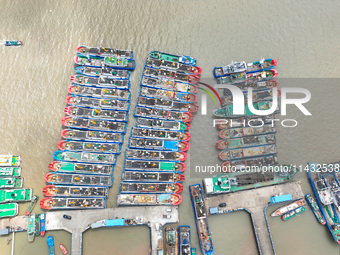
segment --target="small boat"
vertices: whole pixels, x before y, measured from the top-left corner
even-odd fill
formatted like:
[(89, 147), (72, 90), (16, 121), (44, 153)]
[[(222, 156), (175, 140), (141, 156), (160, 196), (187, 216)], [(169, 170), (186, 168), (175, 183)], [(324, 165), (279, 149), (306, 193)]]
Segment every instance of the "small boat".
[(144, 117), (157, 119), (168, 120), (180, 121), (185, 122), (189, 122), (193, 119), (193, 115), (189, 112), (176, 111), (160, 109), (142, 107), (138, 106), (135, 107), (134, 116), (137, 117)]
[[(271, 89), (264, 89), (266, 90), (254, 91), (252, 93), (252, 101), (253, 103), (263, 101), (271, 101), (273, 98), (273, 90)], [(229, 105), (233, 103), (233, 95), (229, 94), (229, 95), (221, 97), (223, 107)], [(248, 98), (248, 93), (244, 93), (245, 103), (247, 102)], [(278, 97), (280, 97), (280, 90), (278, 90)]]
[(40, 236), (40, 231), (41, 227), (40, 216), (41, 215), (37, 214), (35, 216), (35, 234), (36, 236)]
[(25, 212), (25, 215), (28, 216), (30, 215), (34, 207), (38, 200), (38, 196), (36, 195), (34, 195), (29, 206)]
[(122, 121), (126, 122), (128, 118), (128, 112), (126, 111), (114, 110), (109, 110), (98, 108), (91, 108), (75, 106), (67, 106), (64, 111), (66, 115), (73, 117), (77, 117), (93, 119), (98, 120), (107, 120)]
[(278, 161), (276, 155), (276, 154), (272, 155), (266, 156), (261, 156), (253, 158), (247, 159), (226, 161), (222, 164), (222, 168), (226, 169), (225, 173), (226, 172), (230, 172), (231, 170), (235, 170), (246, 169), (246, 167), (252, 168), (256, 166), (260, 167), (263, 166), (274, 166), (278, 165)]
[(179, 82), (174, 80), (174, 79), (169, 78), (153, 77), (144, 76), (143, 74), (140, 85), (143, 86), (158, 89), (163, 89), (175, 91), (180, 92), (192, 93), (196, 93), (198, 91), (198, 87), (195, 85), (183, 82)]
[(193, 103), (197, 101), (197, 97), (196, 95), (192, 93), (182, 92), (178, 92), (170, 90), (158, 89), (146, 87), (141, 86), (140, 92), (140, 96), (147, 97), (169, 99), (182, 102), (189, 103)]
[(125, 79), (124, 79), (113, 77), (104, 76), (92, 77), (80, 75), (72, 75), (71, 79), (73, 87), (69, 87), (68, 91), (76, 91), (77, 89), (82, 92), (86, 88), (94, 89), (95, 88), (108, 89), (106, 88), (119, 89), (128, 90), (130, 87), (130, 82), (127, 78)]
[(202, 72), (202, 68), (198, 66), (194, 66), (189, 64), (185, 64), (177, 62), (160, 59), (152, 58), (147, 58), (145, 64), (145, 66), (156, 68), (163, 68), (169, 70), (175, 71), (179, 71), (188, 74), (193, 74), (198, 75)]
[(41, 222), (40, 226), (41, 224), (40, 235), (43, 236), (44, 236), (46, 231), (46, 214), (42, 213), (41, 215), (40, 213), (40, 224)]
[(97, 68), (106, 67), (118, 69), (133, 70), (135, 69), (135, 60), (132, 59), (122, 58), (111, 56), (100, 57), (96, 56), (85, 56), (78, 53), (74, 57), (74, 63), (78, 65), (90, 67), (99, 67)]
[(0, 167), (16, 167), (20, 166), (21, 161), (21, 157), (20, 156), (8, 155), (0, 155)]
[(2, 44), (5, 46), (21, 46), (23, 45), (23, 41), (21, 40), (5, 40)]
[(184, 172), (186, 168), (186, 164), (177, 162), (169, 161), (153, 161), (137, 160), (133, 160), (125, 159), (125, 165), (124, 169), (128, 170), (147, 171), (155, 171), (159, 172), (166, 171), (177, 171)]
[[(214, 111), (214, 115), (218, 117), (238, 118), (241, 116), (239, 115), (234, 115), (233, 110), (233, 105), (228, 105), (224, 107), (216, 110)], [(257, 102), (253, 104), (253, 107), (257, 110), (269, 110), (272, 106), (272, 101), (260, 101), (262, 102)], [(245, 110), (243, 115), (246, 116), (252, 116), (257, 115), (250, 110), (248, 105), (249, 104), (245, 105), (244, 110)], [(279, 107), (276, 108), (274, 112), (275, 113), (279, 112)]]
[(91, 77), (99, 78), (103, 76), (110, 78), (117, 79), (128, 80), (130, 74), (128, 70), (116, 69), (105, 67), (106, 68), (91, 67), (79, 66), (75, 68), (75, 70), (76, 72), (81, 75), (85, 75)]
[[(239, 83), (233, 84), (233, 85), (237, 87), (243, 91), (243, 93), (247, 93), (248, 92), (248, 88), (252, 88), (253, 92), (259, 92), (265, 90), (269, 90), (279, 86), (279, 82), (276, 80), (261, 80), (259, 81), (247, 81)], [(223, 95), (225, 96), (229, 96), (231, 95), (231, 91), (228, 89), (223, 89)]]
[(190, 226), (188, 225), (180, 225), (179, 228), (179, 255), (191, 255), (191, 237)]
[(61, 137), (65, 139), (79, 140), (94, 141), (103, 141), (121, 143), (123, 142), (123, 134), (119, 133), (115, 133), (103, 131), (82, 130), (70, 129), (65, 129), (61, 131)]
[(162, 150), (179, 151), (184, 152), (188, 150), (190, 146), (187, 142), (182, 142), (170, 140), (157, 139), (151, 138), (136, 138), (130, 137), (129, 142), (129, 148), (141, 149)]
[(65, 151), (56, 151), (53, 155), (54, 159), (58, 161), (80, 162), (93, 163), (114, 164), (116, 163), (116, 155), (112, 154), (107, 154), (90, 152), (76, 151), (77, 152)]
[(112, 109), (126, 111), (129, 109), (129, 102), (124, 100), (108, 99), (104, 99), (91, 97), (77, 96), (72, 96), (72, 95), (67, 97), (66, 102), (68, 104), (74, 106), (78, 106), (99, 108), (106, 109)]
[(238, 73), (249, 73), (261, 71), (274, 68), (277, 64), (277, 60), (269, 58), (271, 59), (262, 59), (259, 61), (249, 63), (243, 62), (245, 61), (239, 62), (233, 62), (230, 64), (226, 66), (220, 67), (215, 67), (214, 70), (214, 74), (215, 78), (217, 78), (223, 76), (227, 76), (231, 74)]
[(49, 255), (55, 255), (54, 242), (53, 236), (48, 236), (47, 239), (48, 247), (49, 251)]
[(42, 209), (50, 210), (54, 210), (61, 209), (59, 210), (72, 209), (104, 209), (106, 206), (106, 199), (104, 198), (67, 198), (49, 197), (45, 197), (47, 198), (43, 198), (40, 202), (40, 205)]
[(116, 143), (101, 142), (93, 141), (78, 141), (66, 140), (62, 140), (58, 143), (58, 147), (60, 150), (75, 151), (82, 151), (97, 152), (114, 154), (118, 154), (121, 152), (121, 148), (120, 144)]
[(174, 80), (175, 81), (190, 83), (195, 84), (198, 82), (199, 82), (200, 78), (198, 75), (188, 75), (188, 74), (176, 71), (172, 71), (162, 68), (154, 68), (145, 66), (143, 71), (143, 75), (148, 76), (155, 78), (169, 78)]
[(71, 117), (67, 116), (62, 119), (62, 124), (66, 127), (71, 127), (79, 129), (92, 130), (108, 131), (121, 133), (125, 133), (126, 129), (126, 123), (122, 122), (117, 122), (110, 120), (97, 120), (84, 118), (76, 117)]
[(285, 222), (286, 221), (297, 215), (298, 215), (306, 211), (306, 208), (304, 206), (300, 206), (302, 207), (299, 207), (291, 211), (286, 213), (283, 216), (282, 214), (282, 218)]
[(134, 159), (149, 160), (154, 160), (159, 161), (157, 160), (166, 161), (185, 161), (187, 157), (186, 153), (185, 152), (167, 151), (159, 151), (149, 150), (131, 149), (127, 149), (126, 152), (126, 159), (131, 159), (136, 160)]
[(81, 45), (76, 48), (76, 52), (81, 54), (85, 56), (103, 56), (101, 57), (110, 56), (114, 56), (124, 58), (132, 59), (133, 57), (133, 51), (129, 50), (122, 50), (113, 48), (101, 47), (95, 47), (85, 46)]
[(149, 138), (153, 138), (170, 140), (183, 141), (187, 142), (189, 141), (191, 137), (190, 133), (186, 132), (176, 131), (167, 131), (154, 129), (144, 128), (132, 127), (130, 137), (145, 138), (143, 137)]
[(273, 121), (275, 117), (272, 113), (271, 115), (261, 116), (246, 116), (230, 119), (222, 119), (218, 121), (217, 122), (217, 127), (220, 129), (229, 129), (241, 127), (254, 127), (258, 128), (261, 126), (265, 125), (270, 124), (274, 127)]
[(77, 173), (82, 174), (86, 174), (107, 175), (111, 175), (113, 171), (113, 166), (109, 164), (105, 165), (106, 164), (98, 164), (80, 163), (64, 162), (58, 161), (54, 161), (49, 164), (49, 169), (54, 172)]
[(50, 173), (49, 173), (45, 175), (45, 180), (47, 183), (54, 184), (59, 184), (87, 186), (98, 186), (111, 187), (113, 183), (113, 180), (111, 176), (94, 175), (74, 174), (51, 173)]
[(298, 200), (297, 200), (287, 205), (281, 207), (274, 211), (271, 215), (272, 216), (280, 216), (286, 214), (286, 213), (291, 211), (297, 208), (305, 205), (305, 202), (303, 198)]
[(276, 128), (271, 124), (267, 124), (260, 127), (251, 127), (223, 129), (219, 133), (220, 138), (225, 139), (231, 139), (241, 137), (245, 137), (257, 135), (273, 134), (276, 133)]
[(227, 150), (238, 148), (255, 147), (260, 145), (269, 144), (276, 144), (275, 134), (268, 134), (264, 135), (260, 135), (250, 136), (240, 138), (236, 138), (230, 139), (232, 138), (220, 140), (216, 143), (218, 148), (222, 150), (229, 149)]
[(171, 193), (179, 193), (183, 191), (183, 185), (179, 183), (158, 183), (132, 182), (121, 182), (120, 184), (119, 193)]
[(31, 201), (32, 199), (32, 193), (33, 195), (32, 189), (26, 189), (22, 188), (24, 189), (18, 189), (4, 190), (0, 190), (0, 203), (15, 202), (22, 202)]
[(48, 185), (43, 188), (43, 193), (45, 196), (52, 197), (107, 197), (108, 195), (108, 189), (107, 187), (103, 187), (81, 186), (77, 186), (57, 185)]
[(127, 181), (127, 182), (131, 181), (140, 182), (171, 182), (169, 183), (181, 182), (185, 179), (184, 175), (179, 172), (157, 172), (137, 171), (123, 171), (122, 174), (122, 181)]
[(222, 84), (232, 84), (248, 82), (265, 81), (275, 78), (278, 74), (278, 73), (275, 69), (272, 69), (268, 70), (264, 70), (259, 72), (249, 73), (248, 74), (244, 73), (238, 73), (232, 74), (228, 76), (224, 76), (217, 78), (217, 83)]
[(325, 225), (326, 223), (324, 216), (322, 214), (317, 202), (312, 196), (309, 192), (305, 197), (307, 202), (312, 210), (313, 212), (313, 213), (319, 222), (320, 224)]
[(277, 149), (275, 144), (273, 145), (262, 145), (255, 147), (246, 148), (238, 149), (224, 150), (219, 153), (220, 160), (221, 159), (226, 161), (238, 159), (253, 158), (255, 157), (268, 155), (275, 154), (277, 153)]
[(68, 252), (64, 245), (63, 244), (62, 242), (59, 247), (60, 247), (60, 251), (61, 250), (63, 254), (67, 254)]
[(172, 194), (174, 193), (168, 194), (146, 194), (135, 193), (131, 194), (118, 194), (117, 197), (117, 204), (120, 205), (145, 205), (149, 206), (160, 205), (179, 205), (182, 201), (182, 197), (178, 194)]
[(21, 167), (0, 167), (0, 177), (11, 177), (9, 176), (15, 177), (19, 177), (21, 174)]
[(196, 59), (193, 58), (189, 56), (182, 56), (170, 54), (158, 51), (153, 51), (149, 53), (151, 57), (156, 59), (170, 61), (175, 62), (192, 65), (196, 65)]
[(17, 216), (19, 211), (19, 208), (17, 203), (8, 203), (4, 204), (0, 204), (0, 219), (5, 218)]
[(190, 112), (196, 112), (198, 109), (198, 105), (195, 103), (188, 103), (176, 101), (172, 99), (168, 100), (163, 98), (159, 98), (145, 97), (140, 96), (137, 100), (137, 104), (138, 106), (149, 107), (157, 109), (163, 109), (179, 111)]
[(157, 129), (175, 131), (184, 131), (189, 129), (190, 128), (190, 124), (179, 121), (165, 120), (161, 120), (149, 118), (136, 118), (136, 127), (152, 128)]
[(109, 98), (125, 100), (129, 100), (130, 98), (130, 93), (129, 91), (124, 89), (108, 88), (104, 88), (85, 86), (73, 84), (69, 86), (68, 91), (70, 94), (80, 96), (84, 96), (105, 98)]
[(1, 177), (0, 180), (0, 189), (7, 188), (22, 188), (23, 184), (23, 178), (11, 177)]
[(35, 234), (35, 226), (36, 228), (35, 221), (35, 215), (33, 215), (28, 218), (28, 225), (27, 232), (28, 236), (28, 240), (31, 244), (34, 240)]
[(176, 228), (172, 228), (166, 227), (165, 230), (165, 255), (178, 255), (178, 250), (179, 246), (178, 241), (178, 235), (177, 230)]

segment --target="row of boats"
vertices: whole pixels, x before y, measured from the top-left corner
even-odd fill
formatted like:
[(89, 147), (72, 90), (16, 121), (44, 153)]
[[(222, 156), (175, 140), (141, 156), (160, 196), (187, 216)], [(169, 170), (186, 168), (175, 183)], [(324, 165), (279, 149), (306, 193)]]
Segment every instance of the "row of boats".
[(117, 201), (117, 205), (179, 205), (183, 199), (179, 194), (183, 189), (181, 182), (185, 179), (183, 173), (186, 168), (184, 161), (187, 157), (186, 152), (189, 148), (190, 133), (187, 132), (190, 127), (189, 123), (193, 118), (193, 113), (198, 110), (196, 92), (201, 68), (196, 65), (196, 60), (188, 56), (178, 56), (153, 50), (146, 60), (140, 84), (140, 92), (134, 112), (136, 119), (136, 125), (131, 130), (127, 149), (125, 153), (125, 161)]
[(173, 227), (169, 227), (165, 228), (165, 250), (164, 254), (167, 255), (196, 255), (196, 249), (191, 247), (191, 237), (190, 226), (188, 225), (181, 225), (177, 228)]
[(35, 236), (44, 236), (46, 232), (46, 214), (33, 214), (28, 217), (28, 229), (27, 227), (28, 241), (33, 243)]
[(113, 183), (113, 173), (116, 157), (121, 151), (121, 146), (126, 130), (130, 100), (130, 71), (135, 69), (135, 61), (133, 57), (133, 51), (101, 47), (78, 46), (74, 59), (76, 74), (70, 78), (72, 83), (68, 88), (69, 95), (66, 99), (65, 117), (61, 120), (64, 128), (61, 132), (61, 141), (57, 144), (58, 150), (53, 155), (54, 161), (49, 164), (50, 173), (46, 174), (45, 180), (49, 184), (43, 188), (45, 198), (40, 201), (40, 206), (44, 209), (50, 210), (59, 209), (84, 209), (105, 208), (109, 189)]

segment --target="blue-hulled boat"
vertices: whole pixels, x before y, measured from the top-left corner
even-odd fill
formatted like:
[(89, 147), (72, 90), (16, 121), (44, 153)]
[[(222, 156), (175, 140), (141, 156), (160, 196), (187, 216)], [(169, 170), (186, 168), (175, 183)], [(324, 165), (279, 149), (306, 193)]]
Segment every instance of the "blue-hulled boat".
[(75, 68), (75, 71), (79, 74), (97, 78), (99, 78), (102, 76), (104, 76), (108, 78), (120, 79), (125, 80), (129, 79), (129, 71), (127, 70), (117, 69), (105, 67), (106, 68), (91, 67), (79, 66)]
[(183, 152), (187, 151), (189, 148), (189, 144), (186, 142), (181, 142), (177, 141), (160, 139), (150, 138), (138, 138), (130, 137), (129, 142), (129, 148), (141, 149), (160, 150), (180, 151)]
[(55, 255), (54, 242), (53, 236), (48, 236), (47, 240), (49, 252), (49, 255)]
[(191, 237), (190, 226), (188, 225), (180, 225), (179, 228), (179, 255), (191, 255)]
[(107, 154), (90, 152), (78, 151), (55, 151), (53, 155), (54, 159), (59, 161), (76, 162), (92, 163), (111, 164), (115, 164), (116, 162), (116, 155), (114, 154)]
[(143, 160), (168, 161), (174, 161), (178, 162), (186, 160), (187, 156), (185, 152), (171, 151), (159, 151), (151, 150), (131, 149), (127, 149), (125, 154), (125, 158), (128, 159), (139, 159)]
[(124, 58), (113, 56), (85, 56), (79, 53), (74, 56), (74, 63), (78, 65), (86, 66), (91, 67), (108, 67), (117, 69), (134, 70), (135, 68), (135, 60), (133, 59)]
[(93, 77), (82, 75), (73, 75), (71, 78), (74, 88), (70, 87), (69, 87), (68, 91), (72, 94), (74, 90), (78, 90), (81, 91), (85, 89), (78, 86), (83, 86), (90, 89), (93, 88), (101, 88), (108, 89), (106, 88), (119, 89), (128, 90), (130, 87), (130, 82), (128, 79), (124, 79), (112, 77), (104, 76), (98, 76)]

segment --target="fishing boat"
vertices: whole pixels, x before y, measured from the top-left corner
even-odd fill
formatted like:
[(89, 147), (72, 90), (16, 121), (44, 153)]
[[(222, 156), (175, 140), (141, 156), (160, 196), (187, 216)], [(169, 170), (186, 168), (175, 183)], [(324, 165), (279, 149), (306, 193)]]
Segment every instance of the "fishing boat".
[(115, 133), (104, 131), (85, 130), (69, 129), (63, 129), (61, 132), (61, 137), (65, 139), (79, 140), (94, 141), (105, 141), (109, 142), (122, 143), (123, 141), (123, 134), (119, 133)]
[(159, 172), (166, 171), (175, 171), (184, 172), (186, 168), (186, 164), (177, 162), (169, 161), (153, 161), (137, 160), (133, 160), (125, 159), (125, 167), (123, 167), (127, 170), (148, 171), (155, 171)]
[(179, 228), (179, 255), (191, 255), (191, 237), (190, 226), (188, 225), (180, 225)]
[(111, 187), (113, 183), (112, 177), (110, 176), (91, 175), (77, 174), (71, 174), (53, 173), (49, 173), (45, 175), (45, 180), (47, 183), (54, 184), (61, 184), (74, 185), (79, 186), (77, 185), (86, 186), (98, 186)]
[(21, 46), (23, 45), (23, 41), (21, 40), (5, 40), (1, 43), (5, 46)]
[(96, 56), (85, 56), (80, 54), (76, 54), (74, 57), (74, 63), (78, 65), (92, 67), (97, 67), (101, 68), (102, 67), (106, 67), (118, 69), (133, 70), (135, 69), (135, 60), (132, 59), (122, 58), (111, 56), (100, 57)]
[[(239, 115), (234, 115), (233, 110), (233, 105), (228, 105), (224, 107), (216, 110), (214, 111), (214, 115), (218, 117), (238, 118), (241, 116)], [(253, 104), (254, 109), (257, 110), (261, 110), (263, 111), (268, 110), (272, 108), (272, 101), (260, 101), (262, 102), (257, 102)], [(247, 103), (244, 107), (245, 112), (241, 115), (250, 116), (257, 115), (251, 111)], [(279, 112), (279, 107), (277, 106), (273, 113), (275, 113)]]
[(82, 93), (83, 90), (87, 88), (92, 89), (98, 89), (96, 88), (105, 89), (111, 88), (113, 89), (117, 89), (128, 90), (130, 87), (130, 81), (126, 78), (127, 79), (122, 79), (119, 77), (112, 77), (104, 76), (92, 77), (80, 75), (75, 75), (71, 77), (71, 81), (74, 83), (69, 87), (68, 91), (74, 93), (76, 93), (72, 91), (76, 91), (78, 90)]
[(43, 198), (40, 202), (40, 205), (42, 209), (51, 210), (56, 210), (61, 209), (59, 210), (72, 209), (104, 209), (106, 206), (106, 199), (104, 198), (69, 198), (49, 197), (45, 197), (47, 198)]
[(239, 148), (254, 147), (261, 145), (268, 144), (276, 144), (275, 134), (268, 134), (264, 135), (259, 135), (236, 138), (230, 139), (232, 138), (220, 140), (216, 143), (218, 148), (222, 150), (226, 149), (230, 150), (231, 149)]
[(287, 205), (281, 207), (274, 211), (271, 215), (272, 216), (280, 216), (286, 214), (286, 213), (291, 211), (295, 209), (304, 205), (305, 205), (305, 202), (303, 198), (298, 200), (297, 200)]
[(106, 120), (122, 121), (126, 122), (128, 118), (128, 113), (127, 111), (115, 110), (109, 110), (98, 108), (76, 107), (78, 106), (67, 106), (64, 111), (66, 115), (73, 117), (77, 117), (93, 119)]
[(34, 207), (38, 200), (38, 196), (36, 195), (34, 195), (29, 206), (25, 212), (25, 215), (28, 216), (30, 215)]
[(111, 109), (126, 111), (129, 109), (129, 102), (124, 100), (109, 99), (105, 99), (90, 97), (78, 96), (74, 96), (70, 95), (72, 96), (68, 96), (66, 100), (67, 104), (74, 106), (92, 107), (96, 108)]
[(189, 141), (191, 137), (190, 133), (186, 132), (174, 131), (168, 131), (152, 129), (144, 128), (133, 127), (131, 130), (131, 137), (137, 137), (141, 138), (146, 137), (151, 137), (159, 139), (165, 139), (170, 140), (183, 141), (187, 142)]
[(306, 211), (306, 208), (304, 206), (300, 206), (302, 207), (299, 207), (291, 211), (286, 213), (283, 216), (282, 214), (282, 218), (285, 222), (286, 221), (292, 218), (293, 217), (298, 215)]
[(116, 122), (112, 120), (97, 120), (84, 118), (76, 117), (71, 117), (67, 116), (62, 119), (62, 124), (66, 127), (71, 127), (79, 129), (107, 131), (125, 133), (126, 127), (126, 123), (122, 122)]
[(8, 203), (4, 204), (0, 204), (0, 219), (5, 218), (17, 216), (19, 211), (19, 208), (17, 203)]
[(32, 199), (32, 193), (33, 195), (32, 189), (13, 189), (9, 190), (0, 190), (0, 203), (13, 202), (22, 202), (31, 201)]
[[(253, 91), (252, 94), (252, 102), (269, 101), (271, 101), (273, 98), (273, 90), (271, 89), (265, 89), (267, 90)], [(233, 95), (229, 94), (229, 95), (221, 97), (222, 105), (224, 107), (233, 103)], [(248, 100), (248, 93), (244, 93), (244, 102), (246, 103)], [(280, 97), (280, 94), (281, 92), (278, 88), (278, 97)]]
[(215, 67), (214, 70), (214, 74), (215, 78), (222, 77), (220, 76), (225, 76), (236, 73), (249, 73), (261, 71), (274, 68), (277, 65), (277, 61), (274, 59), (264, 59), (264, 58), (260, 60), (259, 61), (247, 63), (243, 61), (241, 62), (233, 62), (230, 64), (226, 66), (220, 67)]
[(170, 90), (158, 89), (146, 87), (141, 86), (140, 92), (140, 96), (149, 97), (162, 98), (167, 99), (171, 99), (187, 103), (192, 103), (196, 102), (198, 98), (195, 94), (191, 93), (183, 92), (178, 92)]
[(20, 156), (8, 155), (0, 155), (0, 167), (16, 167), (20, 166), (21, 161), (21, 157)]
[(133, 58), (133, 51), (129, 50), (122, 50), (113, 48), (101, 47), (95, 47), (85, 46), (81, 45), (76, 48), (76, 52), (81, 54), (85, 56), (99, 56), (103, 57), (108, 56), (114, 56), (122, 58)]
[(189, 56), (184, 56), (175, 55), (158, 51), (153, 51), (149, 53), (151, 57), (156, 59), (170, 61), (175, 62), (192, 65), (196, 65), (196, 59), (193, 58)]
[(240, 170), (244, 169), (257, 167), (264, 166), (268, 167), (270, 166), (274, 166), (278, 165), (278, 161), (276, 155), (275, 153), (274, 155), (262, 156), (257, 157), (253, 158), (238, 160), (225, 161), (222, 165), (222, 169), (226, 170), (223, 172), (230, 172), (233, 170)]
[(194, 84), (198, 83), (200, 79), (198, 75), (191, 75), (184, 73), (175, 71), (171, 71), (163, 68), (144, 67), (143, 74), (143, 75), (155, 78), (167, 78), (172, 79), (176, 82), (182, 82)]
[(45, 196), (52, 197), (107, 197), (108, 195), (108, 188), (106, 187), (81, 186), (77, 186), (57, 185), (48, 185), (43, 188), (43, 193)]
[(31, 215), (28, 219), (28, 227), (27, 232), (28, 236), (28, 240), (31, 244), (34, 240), (35, 234), (35, 226), (36, 228), (35, 221), (35, 215)]
[(15, 177), (19, 177), (21, 174), (21, 167), (0, 167), (0, 177), (8, 177), (12, 176)]
[(77, 162), (82, 163), (80, 162), (93, 163), (114, 164), (115, 164), (116, 160), (116, 155), (114, 154), (95, 153), (93, 152), (73, 151), (55, 151), (53, 155), (54, 159), (58, 161), (62, 161)]
[[(237, 83), (232, 85), (235, 86), (239, 88), (244, 94), (248, 94), (248, 88), (252, 88), (252, 91), (255, 92), (260, 92), (266, 90), (271, 90), (274, 88), (279, 86), (279, 82), (276, 80), (271, 79), (271, 80), (250, 81), (248, 81)], [(226, 96), (231, 96), (231, 91), (228, 89), (223, 89), (223, 95)]]
[(134, 115), (136, 117), (144, 117), (157, 119), (166, 120), (171, 120), (185, 122), (189, 122), (193, 119), (193, 115), (189, 112), (176, 111), (160, 109), (150, 108), (141, 107), (137, 105), (135, 108)]
[(152, 160), (159, 161), (157, 160), (164, 161), (185, 161), (187, 157), (186, 153), (185, 152), (167, 151), (159, 151), (149, 150), (131, 149), (127, 149), (125, 155), (126, 159), (130, 159), (137, 160), (135, 159), (148, 160)]
[(268, 155), (277, 153), (277, 150), (276, 145), (259, 145), (261, 146), (247, 148), (237, 149), (226, 150), (222, 150), (219, 154), (220, 159), (226, 161), (238, 159), (249, 158), (253, 158), (255, 157)]
[(94, 141), (96, 142), (90, 141), (92, 142), (88, 141), (87, 142), (83, 141), (61, 140), (58, 144), (58, 148), (61, 150), (74, 151), (82, 151), (97, 152), (115, 154), (119, 154), (121, 149), (120, 144), (116, 143), (100, 142)]
[(165, 227), (165, 255), (178, 255), (178, 250), (179, 246), (178, 241), (178, 236), (177, 229), (175, 228), (171, 228), (167, 227), (166, 229)]
[(63, 254), (67, 254), (68, 252), (66, 248), (63, 244), (62, 242), (59, 247), (60, 247), (60, 251), (61, 250)]
[(130, 93), (129, 91), (125, 89), (107, 88), (92, 87), (88, 86), (83, 86), (73, 84), (69, 86), (68, 90), (69, 94), (80, 96), (98, 97), (103, 98), (109, 98), (125, 100), (129, 100), (130, 98)]
[(99, 78), (102, 76), (104, 76), (108, 78), (121, 79), (129, 80), (129, 71), (127, 70), (115, 69), (106, 67), (104, 68), (93, 67), (79, 66), (75, 68), (75, 70), (76, 72), (81, 75), (85, 75), (91, 77)]
[(324, 178), (323, 179), (321, 175), (319, 178), (315, 178), (314, 183), (315, 181), (314, 185), (318, 194), (318, 196), (322, 204), (326, 205), (330, 205), (333, 204), (334, 200), (334, 198), (331, 193), (331, 189), (330, 187), (326, 185)]
[(184, 152), (188, 150), (190, 146), (187, 142), (181, 142), (177, 141), (160, 139), (148, 138), (136, 138), (130, 137), (129, 142), (129, 148), (142, 149), (162, 150), (179, 151)]
[(178, 194), (172, 194), (174, 193), (168, 194), (145, 194), (136, 193), (132, 194), (118, 194), (117, 197), (117, 204), (120, 205), (144, 205), (148, 206), (161, 205), (179, 205), (182, 201), (182, 197)]
[(179, 183), (152, 183), (138, 182), (140, 183), (132, 182), (121, 182), (120, 184), (119, 193), (179, 193), (183, 191), (183, 185)]
[(0, 180), (0, 189), (7, 188), (21, 188), (23, 185), (23, 178), (11, 177), (1, 177)]
[(47, 239), (48, 247), (49, 251), (49, 255), (55, 255), (54, 242), (53, 236), (48, 236)]
[(279, 184), (287, 181), (293, 178), (297, 174), (299, 170), (295, 167), (286, 165), (280, 166), (273, 166), (272, 169), (267, 169), (263, 171), (260, 166), (259, 169), (249, 172), (244, 173), (240, 172), (236, 172), (225, 174), (223, 174), (208, 178), (204, 178), (203, 181), (206, 194), (218, 194), (227, 193), (244, 190), (256, 188), (266, 186)]
[(331, 195), (333, 198), (333, 203), (336, 208), (340, 211), (340, 190), (339, 186), (337, 178), (336, 180), (335, 172), (330, 172), (329, 170), (329, 173), (323, 173), (322, 176), (325, 181), (325, 183), (330, 190)]
[(140, 85), (143, 86), (158, 89), (163, 89), (175, 91), (180, 92), (192, 93), (196, 93), (198, 91), (198, 87), (196, 85), (188, 83), (175, 81), (175, 80), (170, 78), (152, 77), (144, 76), (143, 74)]
[(54, 161), (49, 164), (49, 169), (54, 172), (76, 173), (81, 174), (86, 174), (107, 175), (111, 175), (113, 171), (113, 165), (107, 164), (96, 164), (86, 163), (68, 162), (58, 161)]
[(326, 223), (326, 222), (323, 216), (316, 200), (312, 197), (311, 193), (308, 193), (305, 197), (306, 200), (313, 212), (313, 213), (319, 222), (320, 224), (325, 225)]
[(259, 135), (271, 134), (275, 134), (276, 132), (276, 128), (271, 124), (267, 124), (259, 127), (247, 127), (223, 129), (219, 133), (220, 138), (225, 139), (229, 139), (245, 137)]
[(278, 74), (278, 73), (275, 69), (271, 69), (269, 70), (264, 70), (259, 72), (249, 73), (248, 74), (244, 73), (235, 73), (228, 76), (224, 76), (217, 78), (217, 83), (222, 84), (232, 84), (248, 82), (262, 81), (266, 81), (272, 79), (274, 79)]
[(264, 125), (266, 125), (270, 124), (274, 127), (274, 122), (272, 121), (276, 118), (275, 117), (272, 113), (271, 115), (261, 116), (244, 116), (236, 118), (230, 119), (220, 119), (220, 120), (216, 122), (218, 128), (221, 129), (228, 129), (242, 127), (253, 127), (258, 128)]
[(40, 222), (40, 216), (41, 215), (37, 214), (35, 216), (35, 234), (36, 236), (40, 236), (41, 223)]
[(173, 131), (184, 131), (189, 129), (190, 128), (190, 124), (179, 121), (165, 120), (161, 120), (149, 118), (136, 118), (136, 127), (140, 127), (149, 128), (159, 129)]
[(147, 66), (155, 68), (163, 68), (169, 70), (175, 71), (179, 71), (188, 74), (193, 74), (198, 75), (202, 72), (202, 68), (198, 66), (192, 66), (194, 65), (187, 64), (171, 61), (166, 60), (162, 59), (151, 58), (147, 58), (145, 64), (145, 66)]
[(202, 188), (200, 184), (196, 184), (194, 185), (190, 185), (189, 188), (192, 203), (196, 224), (198, 235), (198, 236), (200, 243), (201, 249), (204, 255), (212, 255), (214, 252), (214, 248), (213, 244), (210, 230), (207, 218), (207, 214), (202, 191)]
[(126, 181), (147, 182), (181, 182), (185, 179), (184, 175), (179, 172), (158, 172), (138, 171), (131, 171), (127, 170), (122, 172), (122, 181)]
[(163, 109), (179, 111), (190, 112), (196, 112), (198, 109), (198, 105), (195, 103), (188, 103), (176, 101), (172, 99), (168, 100), (167, 100), (163, 98), (158, 98), (144, 97), (140, 96), (137, 100), (137, 104), (138, 106), (149, 107), (159, 109)]
[(40, 221), (41, 225), (40, 234), (42, 236), (44, 236), (46, 232), (46, 215), (47, 214), (44, 213), (40, 214)]

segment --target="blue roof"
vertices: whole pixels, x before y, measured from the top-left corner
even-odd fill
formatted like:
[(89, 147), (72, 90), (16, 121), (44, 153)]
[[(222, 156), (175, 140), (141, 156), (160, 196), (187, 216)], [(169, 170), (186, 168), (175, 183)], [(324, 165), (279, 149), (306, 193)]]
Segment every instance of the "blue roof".
[(277, 203), (284, 202), (292, 200), (292, 195), (290, 194), (286, 194), (284, 195), (271, 197), (270, 200), (270, 201), (272, 204)]

